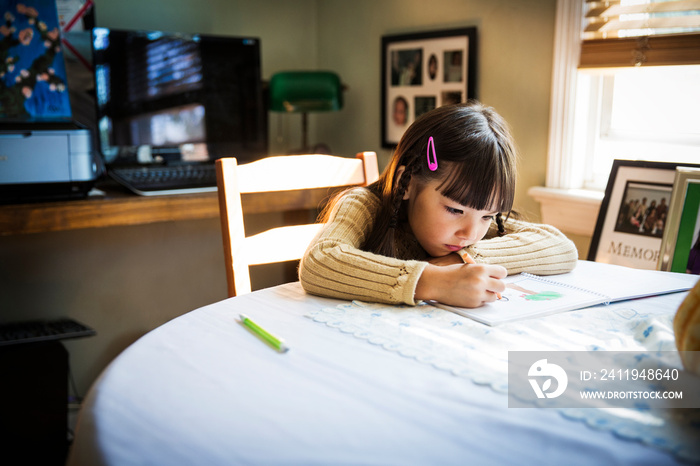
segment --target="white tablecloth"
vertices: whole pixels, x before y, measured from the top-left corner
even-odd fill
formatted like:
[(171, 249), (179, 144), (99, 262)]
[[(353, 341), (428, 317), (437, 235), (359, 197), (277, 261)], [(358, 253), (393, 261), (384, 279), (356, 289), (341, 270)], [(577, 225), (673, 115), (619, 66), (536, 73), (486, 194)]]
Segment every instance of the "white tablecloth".
[[(552, 409), (508, 409), (505, 394), (382, 348), (313, 321), (308, 315), (320, 309), (336, 307), (344, 302), (306, 295), (297, 282), (233, 298), (192, 311), (147, 334), (122, 353), (92, 386), (82, 409), (68, 465), (222, 465), (245, 464), (346, 465), (529, 464), (537, 465), (676, 464), (676, 459), (667, 453), (567, 419)], [(281, 355), (262, 342), (238, 322), (239, 313), (245, 313), (263, 327), (285, 338), (291, 350)]]

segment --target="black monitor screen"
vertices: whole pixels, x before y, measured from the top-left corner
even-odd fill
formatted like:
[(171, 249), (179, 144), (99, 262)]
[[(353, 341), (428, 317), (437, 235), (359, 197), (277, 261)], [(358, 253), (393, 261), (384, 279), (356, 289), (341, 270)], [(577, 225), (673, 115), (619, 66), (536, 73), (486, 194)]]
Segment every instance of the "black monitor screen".
[(210, 160), (225, 156), (236, 156), (241, 162), (265, 157), (267, 150), (267, 113), (262, 92), (259, 39), (252, 38), (166, 33), (158, 31), (135, 31), (95, 28), (91, 31), (96, 90), (98, 136), (100, 149), (107, 163), (196, 162)]

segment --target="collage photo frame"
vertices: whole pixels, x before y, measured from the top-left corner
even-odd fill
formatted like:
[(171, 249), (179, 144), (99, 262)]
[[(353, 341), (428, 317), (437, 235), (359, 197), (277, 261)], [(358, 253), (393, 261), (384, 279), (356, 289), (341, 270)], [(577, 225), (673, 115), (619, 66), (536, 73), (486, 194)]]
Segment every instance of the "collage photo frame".
[(386, 36), (382, 36), (382, 146), (386, 148), (394, 148), (404, 132), (412, 122), (426, 112), (446, 104), (463, 102), (476, 97), (476, 49), (477, 31), (475, 27), (458, 29)]

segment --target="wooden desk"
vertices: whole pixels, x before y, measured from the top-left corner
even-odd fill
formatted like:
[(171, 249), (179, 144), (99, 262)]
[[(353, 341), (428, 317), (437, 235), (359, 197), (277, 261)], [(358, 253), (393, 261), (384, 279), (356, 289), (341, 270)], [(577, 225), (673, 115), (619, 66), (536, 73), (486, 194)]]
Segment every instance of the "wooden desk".
[[(0, 236), (115, 226), (136, 225), (160, 222), (218, 218), (219, 212), (217, 193), (188, 194), (144, 197), (130, 194), (116, 187), (108, 186), (104, 187), (98, 186), (106, 195), (77, 200), (4, 205), (0, 205)], [(251, 214), (274, 212), (291, 208), (307, 212), (321, 205), (331, 194), (328, 189), (318, 189), (311, 192), (307, 191), (303, 192), (292, 191), (286, 197), (275, 194), (252, 201), (243, 194), (242, 200), (244, 211)], [(288, 220), (293, 217), (284, 217)]]
[(106, 196), (96, 196), (78, 200), (4, 205), (0, 207), (0, 235), (11, 235), (114, 226), (146, 224), (158, 222), (214, 218), (219, 214), (217, 196), (216, 192), (210, 193), (146, 197), (132, 195), (114, 188), (104, 188)]

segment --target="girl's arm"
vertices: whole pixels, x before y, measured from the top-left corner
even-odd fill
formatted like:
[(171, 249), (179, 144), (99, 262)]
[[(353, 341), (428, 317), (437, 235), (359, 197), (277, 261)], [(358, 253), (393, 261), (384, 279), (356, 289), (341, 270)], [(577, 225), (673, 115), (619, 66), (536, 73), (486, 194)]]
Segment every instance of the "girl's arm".
[(485, 239), (464, 249), (474, 259), (476, 263), (500, 265), (506, 268), (509, 274), (515, 274), (521, 272), (527, 272), (540, 275), (549, 275), (563, 273), (573, 270), (577, 263), (578, 253), (574, 243), (565, 236), (557, 229), (549, 225), (530, 223), (518, 220), (510, 219), (505, 223), (506, 234), (499, 237), (496, 233), (496, 229), (492, 228)]
[[(474, 307), (495, 299), (495, 292), (502, 292), (504, 287), (500, 279), (506, 276), (506, 267), (509, 273), (516, 273), (525, 269), (534, 273), (561, 273), (573, 269), (576, 262), (576, 248), (555, 228), (512, 221), (507, 222), (511, 229), (508, 235), (482, 241), (467, 249), (479, 265), (456, 264), (443, 266), (415, 260), (401, 260), (369, 253), (360, 249), (379, 209), (379, 199), (365, 189), (356, 189), (346, 194), (335, 207), (328, 222), (306, 252), (300, 264), (299, 277), (303, 288), (309, 293), (336, 298), (395, 304), (401, 303), (415, 305), (417, 300), (437, 300), (445, 303), (467, 307)], [(539, 247), (565, 251), (574, 258), (567, 261), (542, 258), (551, 254), (538, 251)], [(481, 254), (486, 251), (494, 251), (489, 257)], [(553, 254), (554, 259), (562, 254)]]
[(352, 300), (354, 299), (372, 302), (416, 304), (414, 295), (417, 283), (427, 263), (422, 261), (407, 261), (373, 254), (359, 249), (373, 225), (374, 218), (379, 208), (379, 199), (368, 190), (360, 188), (346, 193), (334, 208), (329, 221), (309, 247), (301, 261), (299, 272), (300, 283), (307, 292), (323, 296)]

